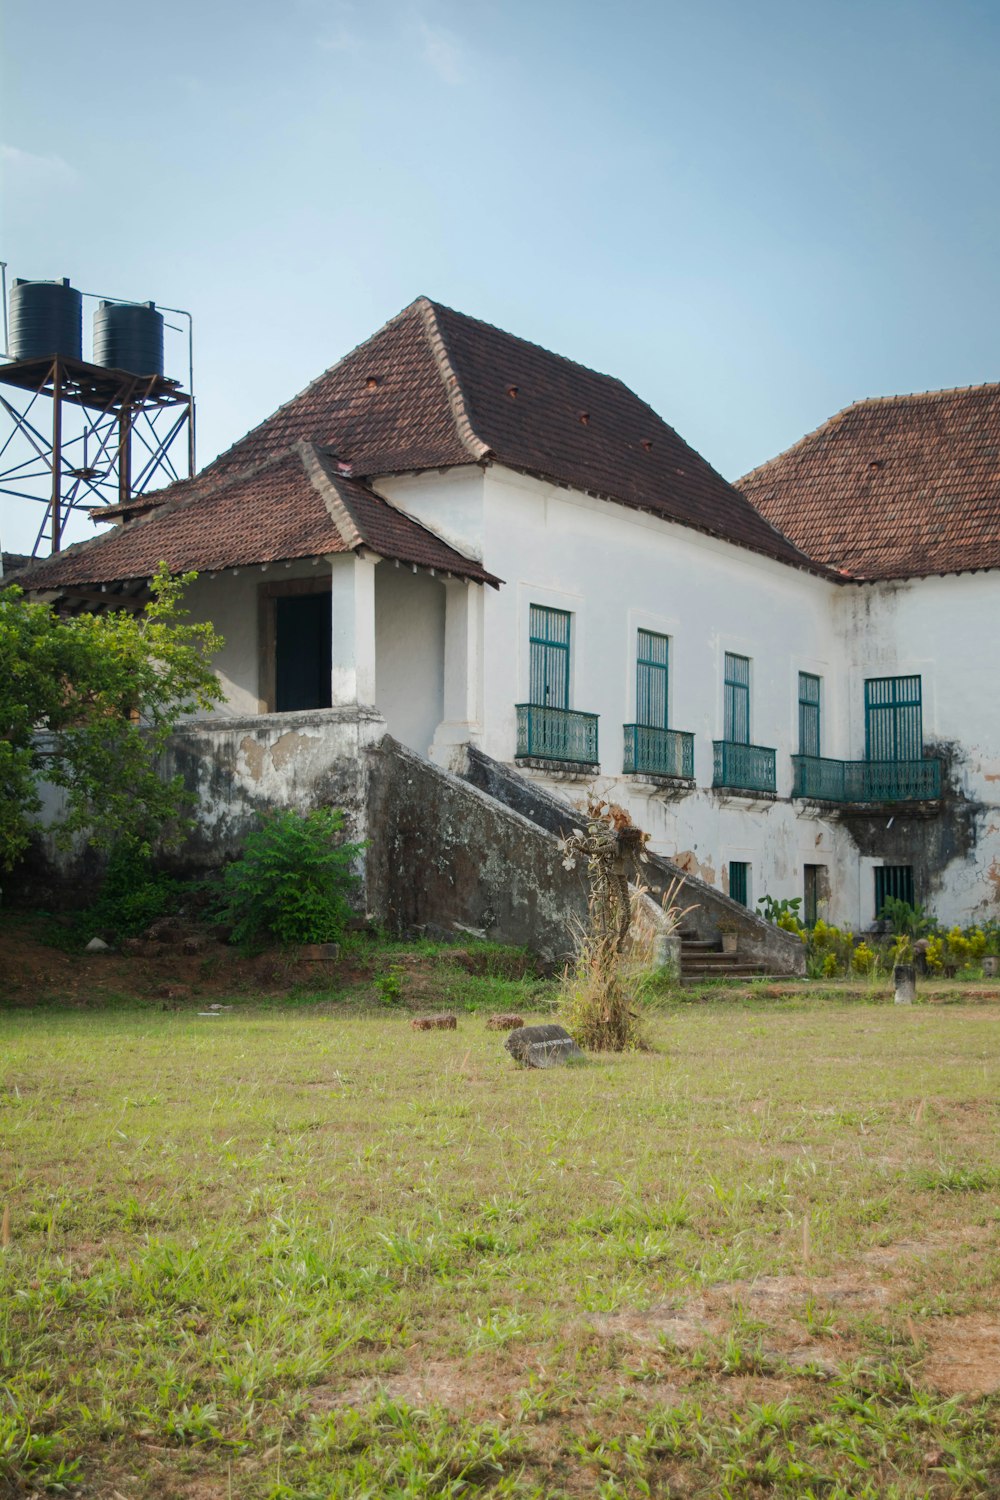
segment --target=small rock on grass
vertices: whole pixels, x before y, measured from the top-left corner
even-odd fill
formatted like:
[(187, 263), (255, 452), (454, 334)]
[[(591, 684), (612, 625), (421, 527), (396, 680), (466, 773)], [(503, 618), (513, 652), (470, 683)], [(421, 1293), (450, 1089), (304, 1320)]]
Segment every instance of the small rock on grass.
[(433, 1015), (414, 1017), (411, 1021), (411, 1026), (418, 1030), (431, 1030), (435, 1029), (450, 1030), (457, 1030), (457, 1017), (453, 1014), (437, 1014)]
[(548, 1023), (529, 1027), (523, 1026), (511, 1032), (504, 1044), (506, 1050), (522, 1065), (537, 1068), (546, 1068), (570, 1061), (583, 1058), (584, 1054), (566, 1030), (557, 1024)]
[(84, 951), (92, 953), (99, 953), (110, 952), (111, 948), (109, 944), (99, 937), (95, 935), (86, 945)]
[(524, 1021), (522, 1016), (512, 1013), (490, 1015), (486, 1019), (486, 1029), (509, 1032), (524, 1027)]

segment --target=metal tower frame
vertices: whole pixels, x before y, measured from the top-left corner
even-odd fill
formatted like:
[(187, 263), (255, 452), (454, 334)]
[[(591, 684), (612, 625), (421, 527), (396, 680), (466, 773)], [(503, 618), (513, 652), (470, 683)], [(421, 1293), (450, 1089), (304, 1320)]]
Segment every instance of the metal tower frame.
[[(195, 473), (195, 429), (193, 396), (173, 380), (160, 375), (140, 376), (59, 354), (0, 363), (0, 387), (10, 388), (10, 397), (0, 388), (0, 406), (11, 424), (0, 446), (0, 493), (44, 503), (45, 513), (32, 551), (35, 556), (48, 536), (51, 552), (59, 552), (67, 516), (72, 512), (125, 503), (149, 489)], [(173, 457), (183, 433), (186, 437), (186, 476), (180, 473)], [(43, 421), (41, 401), (52, 400), (51, 421)]]

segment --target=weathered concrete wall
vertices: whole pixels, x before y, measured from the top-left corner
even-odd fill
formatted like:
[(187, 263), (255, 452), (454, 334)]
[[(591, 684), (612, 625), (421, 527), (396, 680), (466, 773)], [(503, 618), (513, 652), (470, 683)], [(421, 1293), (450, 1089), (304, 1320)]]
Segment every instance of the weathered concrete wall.
[(303, 811), (322, 805), (342, 809), (351, 839), (366, 838), (366, 800), (364, 748), (382, 735), (385, 723), (374, 710), (352, 707), (190, 722), (174, 733), (162, 762), (163, 775), (180, 774), (197, 799), (197, 826), (176, 858), (187, 869), (212, 868), (235, 854), (247, 833), (256, 826), (261, 812), (273, 808), (295, 808)]
[[(163, 864), (185, 874), (215, 869), (237, 853), (247, 833), (257, 826), (261, 812), (274, 808), (332, 806), (344, 810), (347, 834), (353, 841), (366, 838), (367, 814), (364, 748), (382, 737), (386, 724), (374, 710), (354, 707), (281, 714), (189, 720), (175, 731), (157, 766), (165, 780), (179, 774), (196, 800), (192, 815), (196, 826), (179, 848), (162, 853)], [(40, 836), (24, 876), (37, 889), (78, 885), (88, 891), (99, 879), (104, 861), (82, 839), (69, 850), (58, 849), (52, 837)], [(43, 786), (43, 822), (58, 820), (63, 794), (50, 786)]]
[(367, 753), (368, 818), (367, 887), (369, 912), (397, 934), (429, 926), (447, 929), (472, 928), (499, 942), (528, 945), (547, 961), (557, 961), (572, 952), (574, 924), (586, 918), (586, 892), (581, 872), (564, 870), (556, 836), (465, 781), (415, 755), (387, 736)]
[[(805, 972), (805, 949), (798, 939), (762, 919), (721, 892), (658, 855), (650, 854), (641, 869), (642, 878), (655, 898), (660, 899), (672, 881), (682, 876), (686, 883), (676, 899), (681, 907), (694, 905), (683, 921), (684, 930), (695, 932), (700, 938), (715, 939), (719, 933), (719, 922), (735, 923), (740, 933), (740, 955), (763, 963), (775, 973), (801, 974)], [(468, 746), (463, 776), (472, 784), (557, 837), (580, 825), (580, 813), (572, 806), (510, 768), (495, 761), (474, 746)]]

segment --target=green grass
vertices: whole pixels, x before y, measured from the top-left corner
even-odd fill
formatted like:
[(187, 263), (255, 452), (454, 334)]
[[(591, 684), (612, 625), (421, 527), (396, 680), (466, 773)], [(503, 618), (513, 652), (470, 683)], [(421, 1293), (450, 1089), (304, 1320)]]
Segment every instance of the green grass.
[[(27, 1010), (0, 1013), (0, 1202), (9, 1209), (9, 1244), (0, 1251), (0, 1495), (47, 1491), (164, 1500), (460, 1496), (991, 1496), (1000, 1490), (999, 1400), (954, 1352), (997, 1313), (999, 1060), (990, 1006), (896, 1008), (864, 1001), (709, 998), (654, 1010), (648, 1025), (656, 1050), (540, 1072), (516, 1070), (480, 1015), (461, 1010), (458, 1032), (413, 1033), (403, 1006), (382, 1006), (369, 978), (366, 1011), (317, 993), (308, 1005), (260, 1008), (245, 1000), (213, 1020), (187, 1009)], [(510, 968), (470, 975), (445, 961), (420, 982), (427, 1002), (516, 1009), (544, 992)], [(371, 971), (415, 973), (401, 948), (390, 949)]]

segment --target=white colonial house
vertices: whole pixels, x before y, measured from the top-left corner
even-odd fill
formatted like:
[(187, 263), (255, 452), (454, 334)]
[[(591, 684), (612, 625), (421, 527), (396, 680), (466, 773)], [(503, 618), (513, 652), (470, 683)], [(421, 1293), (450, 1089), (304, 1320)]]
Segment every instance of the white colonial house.
[(24, 582), (36, 594), (76, 608), (138, 600), (157, 562), (200, 572), (190, 603), (226, 637), (217, 663), (234, 732), (262, 716), (312, 714), (340, 755), (387, 732), (422, 756), (455, 766), (470, 743), (572, 799), (593, 781), (629, 808), (662, 854), (739, 901), (803, 897), (806, 913), (865, 929), (888, 894), (923, 903), (949, 922), (1000, 916), (1000, 714), (992, 667), (1000, 578), (1000, 386), (859, 403), (733, 488), (625, 385), (422, 297), (193, 479), (99, 517), (116, 523), (107, 533), (32, 567)]

